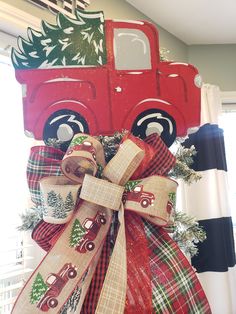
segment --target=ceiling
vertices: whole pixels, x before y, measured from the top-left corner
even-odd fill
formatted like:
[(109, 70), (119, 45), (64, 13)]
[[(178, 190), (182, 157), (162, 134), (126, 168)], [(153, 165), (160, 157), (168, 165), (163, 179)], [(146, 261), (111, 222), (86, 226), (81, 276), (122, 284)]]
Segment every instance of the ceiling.
[(236, 44), (236, 0), (125, 0), (150, 18), (163, 28), (184, 42), (189, 45), (196, 44)]

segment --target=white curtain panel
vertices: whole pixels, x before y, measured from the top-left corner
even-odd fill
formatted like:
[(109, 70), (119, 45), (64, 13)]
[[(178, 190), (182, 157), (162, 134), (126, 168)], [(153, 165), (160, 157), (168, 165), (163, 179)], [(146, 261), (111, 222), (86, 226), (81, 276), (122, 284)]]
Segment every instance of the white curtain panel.
[(178, 188), (178, 207), (180, 208), (189, 215), (193, 215), (198, 220), (202, 220), (222, 217), (226, 217), (231, 215), (231, 210), (229, 205), (228, 194), (228, 188), (227, 172), (220, 170), (211, 169), (206, 171), (202, 171), (200, 172), (202, 179), (189, 185), (182, 182), (181, 183)]
[(201, 89), (201, 125), (203, 125), (209, 123), (214, 124), (218, 124), (219, 118), (220, 113), (221, 115), (222, 103), (221, 105), (220, 91), (219, 87), (214, 85), (208, 84), (203, 84), (203, 85)]
[(178, 207), (190, 215), (196, 217), (202, 227), (203, 226), (207, 234), (207, 240), (199, 244), (199, 254), (192, 259), (192, 264), (196, 269), (198, 276), (208, 298), (213, 314), (232, 314), (236, 313), (236, 280), (235, 253), (231, 213), (231, 209), (229, 205), (228, 194), (227, 169), (225, 156), (223, 132), (218, 126), (218, 120), (221, 109), (221, 103), (219, 87), (205, 83), (202, 88), (202, 99), (201, 126), (197, 133), (190, 135), (183, 145), (187, 147), (194, 145), (198, 153), (194, 163), (193, 168), (201, 174), (202, 179), (196, 183), (188, 185), (180, 181)]

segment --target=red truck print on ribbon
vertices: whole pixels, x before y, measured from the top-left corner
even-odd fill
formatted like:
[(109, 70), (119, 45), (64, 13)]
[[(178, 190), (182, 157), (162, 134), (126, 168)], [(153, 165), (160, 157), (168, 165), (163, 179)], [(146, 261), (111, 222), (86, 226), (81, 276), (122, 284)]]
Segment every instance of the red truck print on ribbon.
[(85, 141), (81, 144), (78, 144), (69, 148), (67, 152), (67, 156), (68, 155), (72, 154), (73, 151), (77, 151), (81, 150), (82, 151), (86, 151), (90, 153), (91, 153), (92, 157), (96, 160), (96, 151), (93, 145), (90, 141)]
[(148, 206), (152, 206), (154, 202), (155, 198), (154, 194), (143, 190), (143, 185), (138, 185), (132, 190), (128, 192), (124, 192), (123, 197), (123, 201), (131, 201), (139, 203), (143, 208), (147, 208)]
[(57, 297), (59, 296), (62, 290), (68, 281), (69, 280), (75, 278), (77, 275), (76, 267), (71, 264), (72, 263), (68, 263), (63, 266), (63, 267), (57, 274), (55, 273), (51, 273), (46, 280), (46, 284), (48, 285), (48, 289), (41, 299), (40, 300), (37, 305), (38, 308), (43, 311), (46, 312), (51, 308), (53, 308), (57, 307), (58, 303)]
[[(95, 45), (96, 52), (106, 54), (103, 64), (101, 55), (97, 61), (101, 64), (89, 66), (86, 62), (86, 55), (80, 58), (78, 53), (73, 59), (81, 63), (76, 66), (54, 66), (57, 61), (57, 57), (50, 63), (42, 63), (39, 68), (19, 68), (19, 61), (21, 57), (21, 64), (27, 64), (26, 56), (16, 57), (21, 54), (13, 53), (12, 58), (16, 66), (16, 79), (22, 84), (23, 94), (24, 128), (27, 135), (46, 142), (52, 137), (68, 144), (75, 133), (85, 133), (95, 135), (112, 135), (115, 131), (130, 130), (134, 135), (143, 138), (153, 133), (158, 133), (169, 147), (177, 137), (185, 136), (200, 124), (200, 92), (201, 80), (196, 68), (188, 63), (160, 61), (158, 31), (154, 25), (145, 21), (126, 21), (106, 20), (98, 30), (104, 30), (104, 38)], [(69, 47), (68, 38), (57, 41), (58, 46), (61, 42), (61, 50), (66, 51), (73, 43)], [(39, 50), (44, 51), (50, 56), (57, 45), (51, 46)], [(21, 50), (29, 49), (31, 42), (21, 41)], [(84, 40), (90, 41), (92, 35), (83, 32)], [(36, 50), (26, 55), (31, 59), (34, 55), (37, 62)], [(73, 31), (74, 26), (66, 28), (64, 33)], [(61, 63), (65, 63), (67, 58), (63, 57)], [(42, 41), (45, 46), (46, 40)], [(44, 24), (44, 29), (48, 25)]]
[(76, 250), (80, 253), (85, 253), (88, 251), (92, 251), (95, 247), (94, 241), (96, 238), (101, 226), (106, 224), (106, 219), (103, 214), (99, 213), (97, 213), (95, 217), (91, 219), (92, 218), (86, 218), (82, 224), (82, 226), (86, 232), (86, 233), (79, 242), (77, 246), (76, 245)]

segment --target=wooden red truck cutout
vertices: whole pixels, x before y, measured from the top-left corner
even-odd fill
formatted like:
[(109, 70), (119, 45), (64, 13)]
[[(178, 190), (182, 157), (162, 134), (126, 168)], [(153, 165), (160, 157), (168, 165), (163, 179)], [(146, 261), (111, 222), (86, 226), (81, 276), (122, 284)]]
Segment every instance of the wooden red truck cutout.
[(106, 219), (103, 214), (99, 213), (97, 213), (95, 217), (91, 219), (92, 218), (86, 218), (84, 222), (82, 223), (82, 227), (85, 229), (86, 233), (80, 241), (76, 247), (76, 251), (80, 253), (85, 253), (88, 251), (92, 251), (95, 247), (94, 241), (101, 227), (101, 226), (106, 224)]
[(58, 306), (58, 302), (57, 298), (68, 281), (69, 279), (73, 279), (77, 276), (77, 272), (75, 267), (70, 263), (66, 263), (63, 267), (57, 274), (53, 273), (50, 274), (46, 280), (46, 284), (47, 284), (49, 288), (40, 300), (36, 307), (40, 308), (40, 309), (45, 312), (49, 310), (50, 308), (54, 308)]
[[(134, 135), (144, 138), (151, 133), (159, 133), (169, 147), (177, 137), (187, 136), (188, 132), (200, 124), (200, 91), (201, 81), (197, 69), (188, 63), (166, 62), (160, 60), (159, 49), (158, 31), (154, 25), (145, 21), (129, 21), (107, 20), (103, 24), (104, 34), (104, 48), (101, 43), (96, 46), (96, 50), (106, 52), (106, 61), (102, 64), (95, 66), (84, 65), (72, 66), (54, 66), (53, 62), (44, 69), (45, 62), (38, 68), (22, 69), (16, 61), (16, 53), (11, 54), (16, 65), (16, 78), (23, 86), (23, 105), (25, 134), (39, 140), (53, 138), (69, 143), (75, 133), (88, 133), (94, 135), (109, 135), (124, 129), (131, 130)], [(63, 42), (58, 40), (63, 45), (61, 49), (66, 51), (68, 43), (66, 37)], [(33, 44), (21, 41), (21, 46), (29, 46)], [(85, 63), (86, 57), (85, 55), (81, 62)], [(86, 35), (89, 41), (91, 35)], [(21, 64), (26, 64), (23, 58)], [(37, 52), (33, 51), (30, 56)]]

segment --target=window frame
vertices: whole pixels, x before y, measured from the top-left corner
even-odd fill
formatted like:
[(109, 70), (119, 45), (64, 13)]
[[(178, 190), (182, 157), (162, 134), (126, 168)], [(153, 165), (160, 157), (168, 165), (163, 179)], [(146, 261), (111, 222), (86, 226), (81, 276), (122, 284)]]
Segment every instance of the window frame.
[[(221, 96), (222, 110), (220, 111), (235, 111), (236, 113), (236, 91), (224, 91), (226, 92), (221, 92)], [(234, 238), (236, 242), (236, 224), (234, 221), (233, 224), (233, 226)]]

